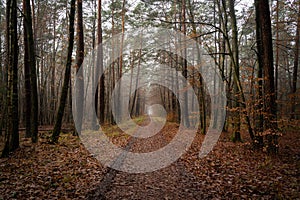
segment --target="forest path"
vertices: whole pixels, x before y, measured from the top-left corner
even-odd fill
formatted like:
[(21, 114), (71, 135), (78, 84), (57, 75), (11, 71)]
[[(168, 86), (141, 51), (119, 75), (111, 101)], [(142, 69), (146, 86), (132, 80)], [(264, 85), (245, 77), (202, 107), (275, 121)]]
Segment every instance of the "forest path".
[[(251, 147), (249, 135), (245, 133), (242, 134), (244, 141), (243, 143), (234, 143), (230, 141), (230, 137), (225, 133), (222, 134), (213, 150), (208, 155), (201, 159), (198, 158), (201, 146), (205, 136), (197, 133), (191, 146), (185, 154), (169, 166), (156, 171), (146, 173), (134, 174), (109, 169), (100, 183), (96, 188), (88, 193), (88, 199), (143, 199), (147, 200), (174, 199), (237, 199), (262, 198), (266, 199), (287, 198), (299, 198), (299, 191), (299, 159), (296, 154), (300, 155), (297, 143), (299, 136), (296, 132), (291, 132), (281, 139), (281, 144), (282, 148), (280, 155), (276, 158), (272, 158), (265, 155), (260, 152), (255, 152)], [(133, 152), (147, 152), (154, 151), (163, 147), (171, 141), (177, 133), (178, 128), (178, 124), (172, 123), (167, 123), (165, 127), (158, 133), (154, 136), (146, 140), (136, 140), (130, 143), (127, 147)]]
[[(89, 195), (89, 199), (156, 199), (201, 199), (210, 197), (201, 192), (201, 183), (204, 182), (195, 176), (185, 168), (185, 162), (181, 159), (179, 159), (169, 166), (153, 172), (141, 173), (133, 174), (115, 170), (110, 168), (97, 188), (94, 193)], [(167, 145), (177, 132), (178, 126), (169, 124), (154, 136), (147, 139), (138, 140), (132, 137), (124, 149), (134, 152), (149, 152), (158, 149)]]
[[(299, 129), (285, 131), (280, 140), (280, 148), (279, 155), (275, 157), (269, 156), (262, 152), (253, 150), (250, 141), (249, 134), (242, 132), (243, 143), (233, 143), (230, 139), (231, 133), (222, 133), (215, 147), (208, 155), (201, 159), (197, 158), (205, 135), (197, 134), (191, 146), (186, 153), (170, 166), (153, 172), (137, 174), (131, 174), (104, 167), (87, 149), (79, 138), (70, 134), (61, 134), (58, 145), (47, 142), (51, 134), (47, 132), (40, 132), (40, 138), (38, 144), (32, 145), (30, 138), (25, 138), (25, 133), (21, 132), (21, 147), (8, 158), (0, 158), (0, 199), (107, 199), (111, 200), (120, 199), (141, 199), (145, 200), (152, 199), (212, 199), (300, 199), (300, 150), (299, 146), (300, 136)], [(178, 124), (168, 122), (161, 132), (146, 140), (133, 141), (128, 147), (132, 152), (148, 152), (157, 150), (169, 143), (172, 138), (177, 134)], [(119, 134), (117, 126), (108, 126), (107, 130), (111, 131), (108, 135), (112, 135), (112, 141), (119, 146), (125, 147), (129, 138)]]

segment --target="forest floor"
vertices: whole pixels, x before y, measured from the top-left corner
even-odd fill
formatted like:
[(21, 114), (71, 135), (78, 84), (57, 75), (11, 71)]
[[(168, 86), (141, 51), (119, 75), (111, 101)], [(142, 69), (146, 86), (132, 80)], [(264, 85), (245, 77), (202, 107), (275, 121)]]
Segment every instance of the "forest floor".
[[(298, 130), (294, 128), (284, 132), (280, 140), (280, 151), (278, 156), (274, 157), (253, 150), (250, 143), (250, 138), (246, 133), (242, 133), (243, 143), (231, 143), (229, 133), (222, 134), (212, 152), (202, 159), (198, 158), (200, 147), (205, 135), (197, 134), (191, 147), (182, 157), (168, 167), (153, 172), (138, 174), (131, 174), (104, 167), (87, 151), (79, 139), (71, 134), (62, 134), (58, 144), (52, 144), (48, 142), (50, 134), (46, 132), (40, 132), (40, 139), (38, 144), (32, 145), (29, 139), (24, 138), (24, 133), (21, 134), (21, 147), (8, 158), (0, 158), (0, 199), (154, 199), (281, 199), (300, 199), (300, 131), (298, 126)], [(146, 143), (140, 142), (134, 143), (131, 147), (132, 151), (142, 148), (156, 149), (165, 145), (173, 138), (177, 131), (178, 125), (174, 123), (168, 123), (163, 130)], [(112, 133), (110, 137), (116, 145), (125, 146), (129, 139), (117, 127), (106, 127)]]

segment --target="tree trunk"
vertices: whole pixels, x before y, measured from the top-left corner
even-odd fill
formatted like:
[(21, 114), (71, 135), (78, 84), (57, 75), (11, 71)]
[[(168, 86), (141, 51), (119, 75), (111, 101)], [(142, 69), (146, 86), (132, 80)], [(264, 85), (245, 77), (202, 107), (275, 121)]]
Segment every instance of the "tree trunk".
[[(245, 119), (248, 129), (249, 134), (252, 140), (254, 139), (254, 136), (251, 124), (249, 115), (247, 111), (246, 100), (241, 82), (239, 77), (237, 73), (235, 72), (232, 74), (233, 78), (233, 79), (237, 87), (239, 95), (241, 110), (242, 108), (242, 112), (245, 117)], [(230, 57), (231, 57), (231, 60), (234, 60), (234, 54), (231, 47), (230, 42), (228, 38), (228, 33), (227, 26), (224, 26), (225, 30), (225, 32), (223, 32), (226, 42)], [(224, 9), (225, 7), (225, 0), (223, 0), (222, 2), (223, 4)], [(225, 15), (225, 23), (226, 21), (227, 15), (226, 17)], [(231, 77), (231, 73), (230, 71), (230, 76), (228, 77)], [(235, 68), (232, 69), (235, 70)], [(228, 81), (231, 82), (231, 81), (232, 80)], [(226, 16), (226, 11), (225, 14)], [(220, 8), (219, 10), (221, 10)]]
[(77, 0), (77, 42), (76, 63), (76, 69), (77, 77), (76, 92), (76, 123), (80, 126), (77, 126), (77, 133), (80, 134), (81, 132), (83, 116), (83, 107), (84, 85), (83, 70), (79, 70), (83, 62), (84, 56), (84, 40), (83, 29), (82, 4), (82, 0)]
[[(138, 114), (138, 106), (139, 102), (137, 101), (139, 100), (138, 83), (140, 71), (141, 60), (142, 58), (141, 59), (142, 47), (142, 38), (140, 44), (141, 45), (139, 51), (138, 58), (139, 60), (138, 61), (137, 72), (135, 84), (134, 90), (135, 88), (134, 94), (133, 101), (130, 113), (132, 117), (133, 116), (137, 116)], [(134, 112), (134, 108), (136, 104), (135, 114)]]
[(233, 69), (236, 78), (234, 78), (234, 94), (235, 96), (233, 104), (234, 111), (233, 114), (233, 121), (234, 125), (233, 132), (233, 141), (235, 142), (239, 142), (241, 141), (240, 128), (240, 92), (238, 86), (238, 80), (240, 76), (239, 71), (239, 56), (238, 41), (238, 37), (237, 24), (235, 11), (234, 6), (235, 0), (230, 0), (229, 2), (229, 6), (230, 12), (229, 12), (231, 20), (232, 34), (232, 53), (231, 62)]
[(25, 65), (30, 65), (30, 75), (31, 105), (31, 120), (30, 118), (31, 127), (30, 131), (32, 142), (35, 143), (38, 141), (38, 104), (37, 83), (36, 65), (35, 56), (35, 46), (33, 38), (32, 20), (31, 9), (30, 0), (25, 0), (23, 1), (24, 5), (24, 31), (25, 35), (24, 36), (24, 41), (26, 41), (26, 43), (27, 47), (25, 47), (25, 51), (27, 50), (27, 53), (25, 52), (25, 56), (29, 59), (25, 61)]
[[(198, 90), (199, 92), (199, 101), (198, 101), (200, 105), (199, 110), (200, 108), (200, 117), (199, 115), (201, 132), (203, 134), (207, 133), (206, 132), (206, 117), (205, 98), (205, 92), (203, 80), (203, 79), (200, 73), (199, 80)], [(192, 6), (191, 0), (188, 0), (188, 5), (190, 16), (190, 20), (192, 23), (192, 31), (194, 35), (197, 35), (197, 31), (195, 22), (193, 9)], [(201, 63), (201, 54), (199, 46), (197, 44), (197, 62), (200, 63)], [(200, 39), (196, 38), (194, 39), (199, 43), (200, 47), (202, 45), (202, 41)], [(195, 74), (193, 72), (193, 78)], [(201, 35), (201, 31), (200, 29), (200, 33)]]
[(258, 6), (259, 4), (259, 0), (255, 0), (256, 21), (256, 36), (257, 50), (258, 68), (257, 73), (258, 85), (256, 97), (255, 110), (255, 136), (253, 142), (254, 148), (257, 149), (262, 149), (263, 145), (263, 135), (262, 137), (263, 129), (263, 125), (264, 121), (263, 116), (263, 90), (262, 92), (263, 86), (263, 75), (262, 54), (262, 45), (261, 36), (260, 11)]
[(278, 0), (276, 0), (276, 32), (275, 30), (276, 34), (276, 50), (275, 67), (275, 95), (277, 99), (278, 95), (278, 76), (279, 60), (279, 44), (280, 46), (279, 41), (280, 41), (279, 38), (279, 34), (280, 30), (279, 25), (279, 19), (280, 1)]
[[(5, 70), (3, 64), (2, 47), (2, 37), (0, 37), (0, 85), (3, 86), (3, 90), (6, 82), (4, 79), (5, 74)], [(2, 130), (3, 129), (5, 112), (4, 113), (6, 105), (5, 98), (5, 92), (1, 92), (0, 100), (2, 103), (2, 105), (0, 105), (0, 112), (2, 113), (0, 119), (0, 129)], [(4, 11), (2, 1), (0, 1), (0, 12), (3, 13), (4, 13)], [(0, 30), (0, 35), (4, 34), (4, 30)], [(0, 14), (0, 22), (2, 22), (2, 14)], [(1, 131), (0, 132), (0, 136), (2, 136), (2, 131)], [(2, 90), (2, 87), (1, 88)]]
[(121, 76), (122, 78), (123, 62), (123, 45), (124, 41), (125, 25), (125, 11), (126, 13), (125, 6), (126, 0), (123, 0), (122, 4), (121, 19), (121, 38), (120, 45), (118, 42), (119, 48), (120, 53), (119, 51), (118, 64), (117, 62), (118, 69), (116, 73), (117, 75), (116, 81), (120, 81), (119, 82), (116, 89), (118, 94), (117, 98), (114, 103), (116, 103), (115, 108), (116, 108), (115, 111), (116, 113), (115, 118), (119, 118), (116, 120), (121, 121), (122, 121), (123, 117), (122, 110), (122, 100), (121, 93), (122, 95), (121, 89), (122, 81)]
[[(226, 106), (229, 110), (231, 108), (230, 93), (230, 91), (229, 93), (232, 77), (232, 68), (229, 69), (231, 70), (227, 70), (226, 54), (220, 54), (219, 57), (220, 73), (223, 80), (226, 80), (226, 73), (228, 73), (228, 77), (229, 77), (226, 85), (227, 97)], [(223, 9), (226, 10), (226, 2), (223, 0), (222, 3), (221, 2), (217, 2), (215, 6), (217, 6), (219, 11), (218, 15), (219, 17), (219, 23), (221, 27), (222, 30), (226, 30), (228, 25), (228, 20), (226, 17), (223, 21), (222, 12), (221, 4), (222, 4)], [(219, 41), (219, 52), (226, 52), (227, 48), (226, 47), (226, 40), (225, 35), (221, 32), (219, 30), (218, 37), (220, 38)], [(226, 131), (228, 130), (229, 122), (228, 123), (228, 118), (229, 116), (227, 111), (226, 116), (226, 118), (223, 130)], [(225, 72), (228, 71), (230, 72)]]
[(292, 87), (292, 106), (291, 115), (291, 119), (294, 119), (295, 117), (295, 106), (296, 102), (295, 102), (297, 86), (298, 67), (299, 63), (299, 51), (300, 35), (299, 37), (300, 31), (300, 2), (299, 5), (299, 10), (297, 20), (297, 27), (295, 41), (295, 46), (294, 55), (295, 53), (294, 60), (293, 78)]
[[(55, 76), (56, 70), (56, 31), (56, 23), (57, 17), (55, 16), (53, 16), (54, 20), (53, 25), (53, 40), (52, 59), (51, 77), (50, 89), (50, 93), (49, 97), (51, 98), (50, 101), (50, 118), (49, 123), (52, 124), (54, 123), (54, 119), (56, 108), (56, 103), (57, 103), (55, 99), (56, 86), (55, 84), (56, 74)], [(55, 10), (54, 14), (57, 15), (57, 8), (55, 4)]]
[(98, 89), (98, 79), (99, 73), (97, 59), (98, 52), (95, 52), (95, 50), (98, 50), (98, 41), (96, 44), (96, 26), (97, 14), (99, 11), (97, 13), (97, 2), (96, 0), (92, 0), (93, 7), (93, 11), (92, 30), (92, 66), (93, 64), (92, 72), (91, 77), (92, 75), (92, 91), (95, 91), (94, 103), (96, 114), (92, 119), (92, 129), (94, 130), (98, 130), (99, 127), (97, 119), (98, 113)]
[[(31, 104), (32, 106), (31, 99), (31, 92), (30, 73), (30, 68), (29, 47), (28, 41), (27, 25), (26, 25), (28, 18), (24, 18), (23, 22), (24, 30), (24, 67), (25, 87), (25, 102), (26, 100), (25, 106), (25, 110), (24, 108), (25, 113), (24, 118), (25, 116), (25, 128), (26, 126), (25, 132), (25, 136), (26, 138), (30, 138), (31, 136)], [(23, 8), (25, 14), (26, 6), (26, 0), (23, 0)]]
[[(184, 91), (183, 95), (184, 101), (184, 113), (182, 113), (183, 117), (184, 126), (188, 128), (190, 127), (189, 117), (188, 112), (188, 96), (187, 91)], [(182, 74), (185, 79), (184, 81), (183, 79), (183, 87), (184, 89), (187, 85), (187, 65), (186, 54), (187, 56), (186, 46), (184, 46), (182, 52), (182, 63), (183, 65)], [(183, 22), (181, 26), (181, 30), (184, 35), (186, 35), (186, 26), (185, 22), (186, 10), (186, 4), (185, 0), (182, 0), (181, 9), (181, 18), (182, 22)]]
[(102, 44), (103, 40), (102, 33), (102, 12), (101, 14), (102, 8), (102, 4), (101, 0), (99, 0), (98, 3), (98, 46), (99, 44), (98, 48), (97, 63), (99, 60), (99, 64), (96, 65), (100, 67), (99, 70), (101, 75), (100, 80), (99, 86), (100, 90), (99, 91), (100, 95), (99, 102), (99, 118), (100, 124), (103, 124), (105, 120), (105, 78), (103, 66), (103, 51)]
[(267, 144), (266, 148), (268, 153), (275, 154), (278, 152), (278, 137), (276, 133), (277, 127), (276, 105), (277, 105), (276, 101), (274, 79), (274, 72), (273, 57), (272, 40), (271, 23), (269, 5), (268, 1), (259, 1), (258, 6), (260, 14), (261, 30), (262, 52), (262, 61), (264, 77), (264, 114), (265, 112), (264, 121), (265, 122), (264, 126), (266, 134)]
[(19, 52), (18, 43), (18, 30), (17, 25), (18, 27), (17, 18), (17, 0), (7, 0), (6, 11), (7, 19), (7, 29), (6, 33), (7, 43), (7, 62), (8, 66), (7, 67), (8, 72), (7, 95), (7, 109), (8, 118), (6, 126), (5, 140), (5, 144), (4, 148), (2, 152), (2, 157), (7, 157), (11, 151), (13, 151), (19, 148), (19, 132), (18, 128), (19, 124), (18, 107), (18, 50)]
[(58, 141), (59, 136), (62, 124), (62, 120), (64, 112), (66, 102), (68, 93), (68, 85), (70, 81), (72, 59), (72, 55), (74, 43), (74, 28), (75, 8), (75, 0), (71, 0), (71, 8), (69, 18), (69, 37), (68, 46), (67, 61), (66, 65), (65, 74), (62, 91), (60, 99), (60, 102), (58, 110), (55, 124), (51, 139), (53, 143), (57, 143)]

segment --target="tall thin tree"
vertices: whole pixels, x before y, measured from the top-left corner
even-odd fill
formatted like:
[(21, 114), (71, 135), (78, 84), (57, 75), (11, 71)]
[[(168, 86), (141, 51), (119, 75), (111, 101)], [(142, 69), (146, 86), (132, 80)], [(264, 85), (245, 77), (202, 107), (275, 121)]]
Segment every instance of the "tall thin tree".
[(259, 0), (255, 0), (256, 23), (256, 39), (257, 53), (256, 51), (257, 57), (257, 80), (258, 78), (257, 84), (258, 82), (256, 98), (255, 111), (255, 135), (253, 143), (255, 148), (260, 150), (263, 146), (263, 135), (262, 137), (264, 119), (263, 118), (263, 75), (262, 54), (262, 47), (260, 23), (260, 11), (258, 5), (259, 7)]
[[(0, 37), (0, 87), (3, 88), (4, 88), (7, 81), (5, 80), (6, 74), (5, 66), (3, 64), (3, 48), (2, 50), (3, 45), (3, 41), (1, 35)], [(0, 112), (2, 113), (0, 119), (0, 136), (2, 136), (2, 130), (4, 126), (5, 122), (5, 112), (4, 112), (6, 108), (6, 91), (4, 90), (5, 91), (1, 92), (0, 100), (2, 101), (2, 105), (0, 107)], [(1, 2), (0, 0), (0, 11), (1, 13), (5, 13), (2, 0)], [(2, 23), (3, 16), (0, 13), (0, 23)], [(4, 30), (1, 29), (0, 31), (0, 35), (4, 34)]]
[(75, 6), (75, 0), (71, 0), (71, 6), (69, 18), (69, 37), (68, 46), (67, 61), (66, 65), (65, 74), (60, 101), (60, 102), (56, 118), (56, 120), (54, 128), (51, 139), (53, 143), (57, 143), (58, 141), (59, 136), (62, 124), (62, 120), (64, 112), (66, 102), (68, 93), (68, 86), (70, 81), (71, 71), (72, 59), (72, 55), (74, 43), (74, 36)]
[(77, 0), (77, 29), (76, 27), (77, 35), (77, 43), (76, 60), (76, 64), (77, 82), (75, 86), (76, 92), (76, 123), (80, 126), (77, 126), (77, 133), (80, 134), (81, 132), (82, 123), (83, 115), (83, 101), (84, 87), (83, 70), (79, 70), (83, 62), (84, 56), (84, 36), (83, 29), (82, 4), (82, 0)]
[(300, 2), (298, 2), (299, 9), (297, 19), (297, 27), (295, 39), (294, 62), (293, 76), (292, 85), (292, 103), (291, 118), (294, 119), (295, 117), (295, 112), (296, 108), (295, 103), (295, 98), (297, 87), (298, 68), (299, 62), (299, 52), (300, 44), (299, 46), (300, 40)]
[[(182, 113), (183, 117), (184, 125), (188, 128), (190, 127), (190, 123), (188, 113), (188, 96), (187, 91), (184, 91), (183, 97), (184, 99), (184, 113)], [(184, 35), (186, 35), (186, 22), (185, 24), (186, 16), (186, 2), (187, 1), (183, 0), (181, 2), (181, 19), (182, 21), (181, 30)], [(186, 54), (187, 56), (187, 46), (184, 46), (182, 52), (182, 58), (183, 56), (182, 63), (183, 64), (182, 75), (183, 75), (185, 79), (187, 79), (188, 74), (187, 65)], [(186, 86), (187, 82), (187, 80), (185, 80), (184, 81), (184, 87)]]
[(240, 92), (238, 86), (238, 79), (240, 78), (239, 65), (239, 55), (238, 40), (238, 36), (237, 23), (234, 5), (235, 4), (235, 0), (229, 0), (229, 8), (230, 12), (229, 13), (231, 21), (232, 33), (232, 49), (231, 64), (235, 75), (234, 78), (234, 94), (235, 96), (233, 105), (235, 110), (233, 114), (233, 121), (234, 125), (233, 140), (237, 142), (241, 141), (240, 128)]
[[(37, 74), (36, 70), (35, 51), (35, 46), (33, 37), (32, 18), (30, 0), (25, 0), (23, 1), (24, 13), (24, 34), (25, 54), (25, 68), (27, 71), (30, 66), (30, 87), (26, 87), (26, 91), (29, 90), (31, 91), (30, 95), (31, 99), (31, 106), (30, 104), (31, 111), (27, 111), (31, 113), (30, 122), (27, 121), (26, 124), (29, 123), (31, 124), (30, 132), (31, 136), (32, 142), (35, 143), (38, 141), (38, 104), (37, 83)], [(25, 79), (25, 85), (29, 80), (26, 80), (26, 76)]]
[(270, 14), (269, 1), (258, 1), (258, 8), (260, 13), (259, 18), (260, 22), (260, 26), (261, 38), (261, 45), (262, 61), (264, 80), (263, 90), (264, 94), (264, 114), (265, 112), (264, 121), (264, 129), (266, 133), (266, 138), (267, 142), (266, 147), (268, 153), (278, 153), (278, 137), (276, 133), (277, 129), (277, 115), (276, 111), (277, 105), (275, 91), (274, 74), (273, 51), (271, 23)]
[(98, 0), (98, 27), (97, 31), (98, 39), (98, 48), (98, 53), (99, 53), (97, 57), (97, 66), (99, 66), (99, 71), (102, 76), (100, 77), (99, 90), (100, 94), (99, 103), (99, 118), (100, 124), (104, 123), (105, 117), (105, 78), (103, 70), (103, 56), (102, 39), (103, 41), (102, 32), (102, 1), (100, 0)]
[(4, 148), (2, 152), (2, 157), (7, 157), (10, 152), (16, 150), (19, 146), (19, 126), (18, 103), (18, 55), (19, 51), (18, 44), (18, 32), (17, 9), (17, 0), (7, 0), (6, 9), (6, 15), (7, 25), (6, 23), (7, 60), (8, 81), (7, 86), (7, 113), (8, 117), (6, 127), (5, 139), (5, 143)]

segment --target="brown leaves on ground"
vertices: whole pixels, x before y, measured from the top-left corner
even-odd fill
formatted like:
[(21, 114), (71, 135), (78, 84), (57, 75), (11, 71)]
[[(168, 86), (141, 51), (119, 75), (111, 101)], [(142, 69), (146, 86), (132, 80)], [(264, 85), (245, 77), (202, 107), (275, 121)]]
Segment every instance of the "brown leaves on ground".
[(89, 191), (92, 185), (100, 182), (104, 169), (85, 149), (80, 143), (78, 138), (68, 134), (64, 134), (60, 139), (59, 144), (55, 145), (49, 144), (46, 139), (41, 138), (37, 145), (30, 145), (30, 139), (22, 139), (20, 148), (8, 158), (0, 159), (0, 199), (81, 199), (85, 197), (86, 191)]
[[(271, 157), (261, 152), (254, 151), (251, 147), (248, 136), (242, 133), (244, 143), (231, 143), (229, 134), (223, 133), (213, 151), (202, 159), (197, 158), (204, 135), (197, 135), (192, 145), (187, 153), (175, 163), (168, 167), (151, 173), (141, 174), (129, 174), (122, 172), (118, 172), (109, 186), (109, 190), (105, 195), (107, 199), (225, 199), (256, 198), (272, 199), (276, 198), (289, 199), (295, 199), (300, 198), (300, 152), (299, 148), (300, 140), (299, 131), (294, 130), (284, 134), (280, 139), (280, 154), (276, 157)], [(47, 138), (41, 138), (38, 144), (32, 145), (29, 139), (21, 138), (21, 147), (8, 158), (0, 158), (0, 199), (85, 199), (92, 194), (108, 171), (91, 156), (78, 139), (70, 134), (62, 134), (59, 143), (55, 145), (47, 143)], [(165, 137), (156, 137), (168, 141), (176, 134), (176, 124), (169, 124), (161, 133)], [(113, 143), (121, 145), (129, 139), (123, 136), (119, 138), (112, 136)], [(164, 145), (165, 141), (148, 142), (150, 149), (157, 149), (156, 145)], [(145, 140), (133, 145), (133, 150), (145, 148)], [(112, 129), (111, 133), (118, 132)], [(47, 136), (46, 132), (40, 135)]]
[[(233, 143), (228, 139), (230, 136), (223, 133), (213, 151), (209, 155), (202, 159), (197, 159), (201, 139), (196, 139), (189, 151), (183, 158), (186, 168), (197, 177), (201, 177), (203, 187), (200, 189), (205, 193), (209, 194), (215, 190), (215, 195), (208, 197), (216, 197), (222, 199), (231, 199), (242, 198), (247, 199), (251, 198), (256, 199), (262, 198), (267, 199), (295, 199), (300, 198), (300, 150), (299, 152), (300, 137), (299, 132), (292, 131), (284, 135), (280, 140), (280, 151), (278, 157), (271, 157), (262, 152), (253, 150), (247, 135), (243, 134), (244, 143)], [(196, 137), (203, 137), (199, 135)]]

